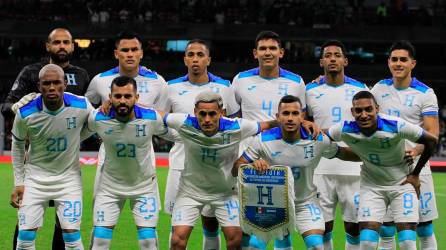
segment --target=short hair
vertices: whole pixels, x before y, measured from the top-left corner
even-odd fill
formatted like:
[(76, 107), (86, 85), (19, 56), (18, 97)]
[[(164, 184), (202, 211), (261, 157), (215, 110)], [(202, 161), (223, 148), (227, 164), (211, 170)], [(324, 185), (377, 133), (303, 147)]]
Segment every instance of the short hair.
[(134, 91), (137, 92), (137, 85), (135, 79), (131, 77), (126, 76), (122, 75), (124, 76), (119, 76), (113, 79), (111, 85), (111, 90), (113, 90), (113, 86), (116, 86), (121, 87), (125, 86), (129, 84), (133, 85)]
[(42, 78), (47, 71), (56, 71), (59, 75), (60, 76), (64, 79), (64, 73), (63, 69), (59, 66), (55, 64), (48, 64), (44, 66), (43, 66), (39, 72), (38, 76), (40, 81), (41, 77)]
[(342, 54), (343, 52), (344, 57), (346, 57), (346, 50), (345, 46), (341, 41), (337, 40), (329, 40), (325, 42), (324, 42), (322, 46), (321, 47), (320, 59), (321, 58), (323, 57), (323, 52), (325, 48), (331, 46), (335, 46), (341, 48)]
[(415, 49), (414, 47), (409, 41), (405, 40), (401, 40), (393, 43), (389, 50), (389, 57), (394, 50), (404, 50), (408, 51), (409, 56), (413, 59), (415, 58)]
[(115, 47), (117, 48), (121, 40), (127, 39), (129, 40), (133, 39), (137, 39), (140, 44), (141, 44), (141, 42), (140, 38), (139, 38), (137, 33), (132, 31), (126, 30), (122, 31), (117, 35), (115, 42)]
[(357, 93), (353, 96), (352, 103), (352, 105), (354, 101), (361, 99), (372, 99), (374, 102), (374, 104), (377, 104), (376, 100), (374, 96), (371, 92), (367, 91), (361, 91)]
[(281, 40), (280, 36), (276, 33), (272, 31), (261, 31), (257, 36), (255, 40), (255, 48), (257, 48), (259, 40), (266, 40), (271, 39), (277, 41), (278, 44), (280, 48), (282, 47)]
[(302, 104), (302, 103), (299, 97), (292, 95), (287, 95), (283, 96), (280, 100), (278, 105), (278, 109), (280, 109), (282, 103), (292, 103), (296, 102), (300, 104), (301, 109), (303, 109)]
[(220, 109), (223, 108), (223, 100), (220, 94), (214, 92), (209, 90), (210, 91), (204, 91), (197, 95), (195, 99), (195, 108), (197, 108), (200, 102), (201, 103), (217, 103), (217, 104)]
[(204, 40), (200, 39), (193, 39), (191, 40), (187, 43), (185, 52), (186, 52), (189, 45), (196, 43), (204, 45), (206, 49), (207, 49), (209, 54), (210, 54), (210, 47), (208, 43)]

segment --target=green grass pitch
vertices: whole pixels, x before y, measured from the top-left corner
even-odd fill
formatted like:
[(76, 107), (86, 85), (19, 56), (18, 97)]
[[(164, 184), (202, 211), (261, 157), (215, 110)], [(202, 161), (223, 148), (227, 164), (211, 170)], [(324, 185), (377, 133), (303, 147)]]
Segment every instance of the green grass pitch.
[[(12, 168), (10, 164), (0, 164), (0, 181), (1, 185), (0, 194), (0, 249), (12, 249), (12, 237), (17, 218), (16, 210), (12, 208), (9, 204), (10, 193), (13, 186), (13, 179)], [(117, 226), (114, 231), (112, 240), (111, 249), (138, 249), (136, 228), (133, 221), (128, 204), (126, 204)], [(82, 237), (85, 247), (88, 248), (90, 237), (90, 231), (92, 227), (92, 202), (93, 184), (95, 172), (95, 167), (87, 166), (82, 169), (84, 189), (84, 203), (82, 223)], [(435, 223), (435, 230), (438, 242), (438, 249), (446, 249), (446, 239), (440, 236), (446, 235), (446, 220), (444, 216), (446, 209), (446, 173), (435, 173), (434, 176), (437, 198), (437, 203), (440, 217)], [(36, 249), (50, 249), (54, 222), (54, 208), (48, 208), (45, 217), (44, 226), (38, 232)], [(170, 228), (170, 217), (166, 214), (160, 211), (160, 218), (157, 229), (159, 239), (160, 249), (168, 249), (168, 240)], [(334, 249), (343, 249), (345, 242), (344, 238), (343, 227), (338, 214), (334, 234)], [(202, 224), (198, 223), (190, 238), (188, 248), (192, 250), (201, 249), (202, 240), (201, 225)], [(157, 171), (159, 183), (161, 199), (163, 200), (168, 168), (158, 168)], [(303, 242), (300, 236), (294, 233), (293, 238), (294, 249), (305, 249)], [(224, 238), (222, 235), (222, 249), (225, 249)], [(273, 249), (271, 242), (267, 249)]]

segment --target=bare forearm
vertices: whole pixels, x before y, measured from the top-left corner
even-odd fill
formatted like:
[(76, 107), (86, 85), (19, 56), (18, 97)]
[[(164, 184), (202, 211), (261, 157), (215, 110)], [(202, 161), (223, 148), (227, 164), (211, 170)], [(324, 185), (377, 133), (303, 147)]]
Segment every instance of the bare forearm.
[(24, 181), (25, 173), (24, 165), (25, 159), (25, 141), (19, 140), (13, 137), (11, 151), (12, 149), (12, 159), (14, 174), (14, 180), (15, 186), (23, 185)]
[(349, 161), (360, 162), (362, 161), (350, 148), (346, 147), (339, 147), (338, 152), (336, 156), (338, 158), (345, 161)]
[(276, 120), (268, 120), (270, 121), (260, 122), (260, 127), (261, 131), (267, 130), (275, 127), (277, 127), (281, 124)]

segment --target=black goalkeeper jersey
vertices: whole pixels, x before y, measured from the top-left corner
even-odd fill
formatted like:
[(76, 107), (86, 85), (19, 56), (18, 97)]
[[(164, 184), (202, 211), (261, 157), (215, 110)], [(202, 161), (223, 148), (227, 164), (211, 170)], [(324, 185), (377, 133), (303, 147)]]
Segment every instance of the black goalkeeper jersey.
[[(38, 83), (39, 79), (38, 76), (39, 72), (43, 66), (44, 66), (49, 62), (40, 62), (25, 66), (21, 71), (17, 77), (2, 107), (2, 114), (6, 116), (12, 112), (10, 109), (12, 105), (25, 95), (34, 92), (38, 93)], [(63, 69), (65, 74), (65, 78), (67, 82), (67, 87), (66, 91), (74, 94), (83, 96), (87, 89), (90, 81), (89, 76), (86, 70), (82, 68), (70, 64)]]

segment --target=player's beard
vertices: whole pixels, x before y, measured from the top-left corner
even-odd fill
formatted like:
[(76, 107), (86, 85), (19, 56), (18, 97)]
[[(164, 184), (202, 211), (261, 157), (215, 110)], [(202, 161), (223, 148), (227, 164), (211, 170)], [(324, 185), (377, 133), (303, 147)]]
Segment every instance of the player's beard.
[(58, 64), (62, 64), (70, 61), (72, 57), (72, 52), (70, 53), (64, 50), (66, 53), (67, 54), (59, 53), (61, 54), (57, 53), (61, 51), (60, 49), (59, 51), (55, 53), (51, 52), (49, 54), (51, 59), (53, 63)]
[[(119, 121), (123, 122), (127, 122), (130, 118), (131, 113), (133, 112), (134, 106), (128, 106), (124, 104), (120, 105), (119, 104), (116, 108), (115, 106), (116, 114), (116, 119)], [(120, 111), (120, 107), (126, 107), (127, 109), (128, 110), (124, 112)]]

